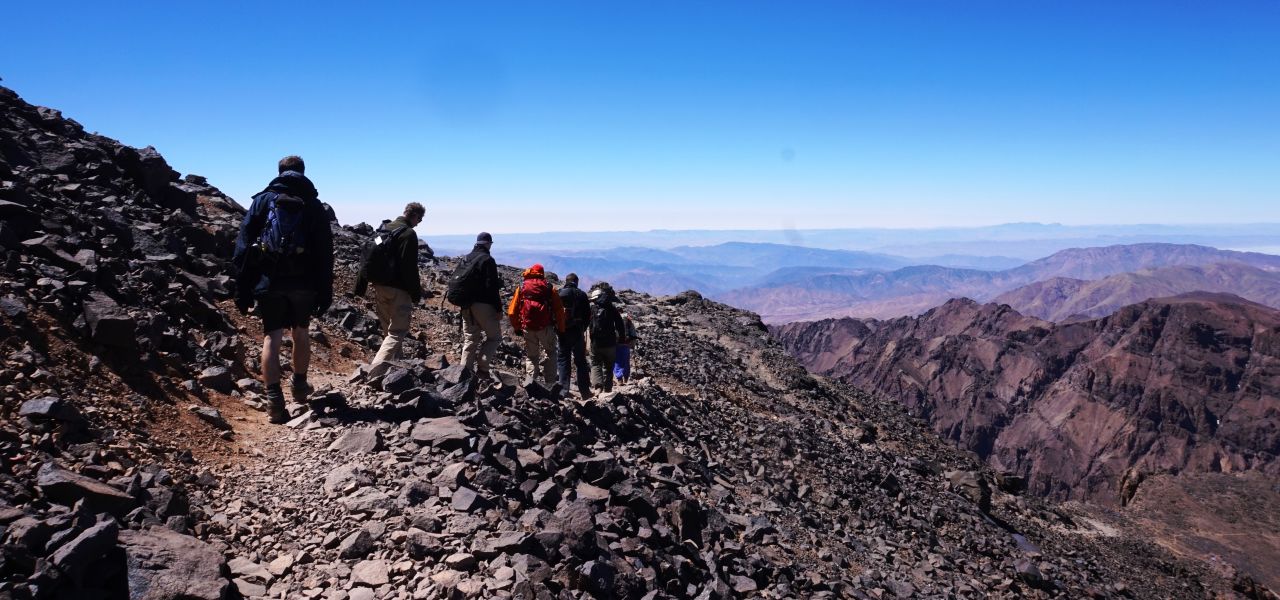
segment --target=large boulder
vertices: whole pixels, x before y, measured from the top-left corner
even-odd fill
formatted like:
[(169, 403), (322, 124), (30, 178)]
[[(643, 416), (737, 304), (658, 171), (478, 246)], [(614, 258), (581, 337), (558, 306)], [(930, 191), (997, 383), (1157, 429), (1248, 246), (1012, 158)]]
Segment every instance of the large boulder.
[(103, 293), (94, 291), (83, 302), (83, 311), (91, 339), (96, 343), (115, 348), (130, 349), (135, 347), (136, 321), (110, 297)]
[(216, 547), (192, 537), (159, 527), (141, 531), (128, 530), (120, 532), (119, 538), (126, 551), (128, 559), (129, 597), (134, 600), (228, 600), (233, 597), (233, 587), (223, 555)]
[(118, 517), (123, 517), (139, 504), (136, 499), (122, 491), (94, 479), (69, 471), (51, 462), (44, 464), (39, 470), (37, 476), (37, 485), (47, 498), (57, 503), (71, 506), (82, 499), (91, 512), (107, 512)]

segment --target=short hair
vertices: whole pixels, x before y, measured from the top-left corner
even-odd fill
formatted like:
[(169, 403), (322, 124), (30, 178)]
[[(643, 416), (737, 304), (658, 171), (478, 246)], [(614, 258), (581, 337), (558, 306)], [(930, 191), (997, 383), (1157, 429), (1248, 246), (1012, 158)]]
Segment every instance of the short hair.
[(295, 171), (299, 173), (305, 173), (305, 163), (301, 157), (294, 155), (290, 155), (281, 159), (278, 164), (278, 172), (283, 173), (287, 171)]
[(421, 204), (417, 202), (411, 202), (406, 205), (403, 213), (405, 217), (412, 217), (414, 216), (421, 217), (425, 215), (425, 207)]

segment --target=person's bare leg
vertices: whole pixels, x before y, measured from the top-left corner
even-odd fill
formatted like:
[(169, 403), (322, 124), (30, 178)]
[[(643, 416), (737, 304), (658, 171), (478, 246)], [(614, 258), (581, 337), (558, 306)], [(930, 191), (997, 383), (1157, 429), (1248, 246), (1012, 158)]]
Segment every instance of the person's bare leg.
[(308, 327), (293, 327), (291, 334), (293, 344), (292, 365), (294, 374), (304, 378), (308, 372), (311, 355), (311, 344)]
[(283, 330), (276, 330), (265, 334), (262, 350), (261, 361), (261, 369), (264, 386), (279, 385), (281, 377), (281, 370), (279, 357), (282, 341)]

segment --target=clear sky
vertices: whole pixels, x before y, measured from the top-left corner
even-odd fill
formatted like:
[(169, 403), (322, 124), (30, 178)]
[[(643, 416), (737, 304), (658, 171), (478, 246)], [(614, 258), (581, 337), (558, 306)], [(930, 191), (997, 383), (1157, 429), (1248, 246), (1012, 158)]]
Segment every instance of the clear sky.
[(674, 228), (919, 227), (1030, 221), (1085, 223), (1280, 221), (1280, 3), (1275, 0), (1122, 2), (942, 1), (886, 2), (514, 2), (508, 3), (8, 2), (0, 45), (0, 84), (130, 145), (155, 145), (179, 171), (200, 173), (241, 202), (263, 187), (282, 154), (300, 153), (323, 196), (346, 222), (387, 218), (412, 199), (429, 206), (424, 233)]

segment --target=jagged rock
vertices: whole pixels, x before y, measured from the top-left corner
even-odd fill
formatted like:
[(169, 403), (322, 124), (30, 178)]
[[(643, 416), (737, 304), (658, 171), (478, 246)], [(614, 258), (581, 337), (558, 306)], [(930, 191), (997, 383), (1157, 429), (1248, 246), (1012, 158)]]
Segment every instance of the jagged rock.
[(462, 571), (469, 571), (474, 569), (477, 564), (476, 557), (469, 553), (463, 553), (459, 552), (451, 555), (445, 558), (444, 562), (449, 568)]
[(227, 565), (231, 574), (236, 578), (252, 583), (263, 584), (268, 584), (274, 580), (274, 576), (265, 568), (261, 565), (249, 559), (242, 557), (238, 557), (228, 561)]
[(427, 419), (413, 426), (411, 439), (421, 444), (429, 444), (447, 451), (463, 447), (471, 435), (470, 430), (463, 425), (456, 417), (443, 417), (432, 419)]
[(136, 329), (136, 321), (110, 297), (103, 293), (94, 291), (84, 301), (84, 315), (91, 337), (94, 342), (107, 346), (125, 349), (133, 349), (136, 345), (135, 335)]
[(215, 366), (204, 369), (198, 377), (198, 381), (203, 387), (211, 389), (223, 394), (230, 394), (233, 389), (233, 381), (231, 372), (224, 367), (219, 366)]
[(40, 398), (26, 401), (21, 405), (18, 415), (33, 422), (45, 422), (54, 421), (77, 425), (85, 424), (84, 418), (76, 407), (68, 401), (57, 397), (47, 396)]
[(220, 430), (229, 431), (233, 428), (231, 426), (218, 410), (212, 407), (192, 405), (188, 408), (193, 414), (205, 422)]
[(475, 491), (465, 486), (460, 486), (452, 493), (451, 505), (454, 510), (465, 512), (470, 512), (484, 508), (489, 503)]
[(729, 584), (735, 593), (742, 594), (746, 594), (757, 591), (759, 588), (757, 583), (751, 578), (739, 575), (733, 575), (729, 577)]
[(500, 533), (495, 536), (484, 536), (476, 539), (471, 546), (472, 553), (479, 559), (489, 559), (504, 553), (513, 554), (519, 551), (529, 539), (529, 535), (523, 532), (510, 531)]
[(79, 535), (56, 550), (49, 558), (49, 563), (59, 577), (69, 577), (72, 581), (80, 582), (88, 572), (103, 563), (105, 555), (115, 547), (119, 533), (119, 528), (113, 519), (103, 514), (103, 518)]
[(386, 560), (367, 560), (357, 563), (352, 569), (352, 581), (357, 584), (361, 584), (375, 587), (383, 585), (389, 582), (389, 566)]
[(371, 535), (362, 528), (352, 533), (342, 540), (338, 547), (339, 556), (346, 559), (359, 558), (366, 556), (374, 549), (375, 541)]
[(225, 600), (231, 596), (232, 582), (227, 578), (226, 563), (218, 549), (195, 538), (162, 528), (151, 528), (143, 531), (128, 530), (120, 532), (119, 539), (127, 554), (130, 597), (145, 600)]
[(137, 500), (124, 492), (98, 481), (61, 468), (50, 461), (41, 467), (37, 479), (37, 484), (41, 490), (50, 500), (69, 506), (83, 500), (92, 512), (108, 512), (118, 517), (122, 517), (137, 506)]
[(392, 498), (382, 491), (369, 487), (364, 487), (339, 500), (348, 511), (355, 513), (372, 513), (378, 511), (392, 511), (396, 509), (396, 503)]
[(412, 373), (406, 369), (402, 368), (393, 368), (381, 379), (381, 384), (383, 391), (393, 394), (398, 394), (414, 387), (416, 383)]
[(982, 511), (986, 512), (990, 511), (991, 497), (991, 491), (985, 480), (975, 471), (948, 471), (945, 475), (952, 490), (965, 496), (975, 503)]
[(365, 468), (356, 463), (347, 463), (332, 470), (324, 477), (323, 489), (327, 494), (332, 495), (352, 491), (360, 487), (370, 485), (373, 481)]
[(349, 430), (331, 444), (328, 450), (352, 454), (366, 454), (376, 452), (382, 448), (382, 440), (380, 432), (375, 427), (362, 427)]
[(289, 573), (295, 563), (295, 558), (292, 554), (286, 553), (276, 558), (266, 566), (269, 573), (276, 577), (280, 577)]

